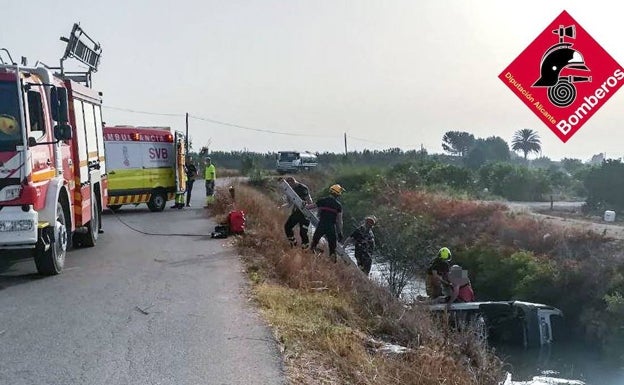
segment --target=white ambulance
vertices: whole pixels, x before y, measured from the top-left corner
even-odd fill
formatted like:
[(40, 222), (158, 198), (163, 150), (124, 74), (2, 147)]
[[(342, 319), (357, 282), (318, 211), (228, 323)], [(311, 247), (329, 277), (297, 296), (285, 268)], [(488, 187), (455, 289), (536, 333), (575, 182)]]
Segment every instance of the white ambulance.
[(118, 210), (122, 205), (131, 204), (135, 205), (146, 203), (150, 211), (161, 211), (165, 208), (167, 201), (174, 199), (176, 193), (184, 193), (186, 184), (186, 176), (184, 171), (185, 151), (185, 138), (183, 133), (177, 131), (172, 133), (170, 127), (148, 127), (117, 126), (104, 128), (104, 140), (105, 150), (108, 162), (108, 208), (114, 211)]

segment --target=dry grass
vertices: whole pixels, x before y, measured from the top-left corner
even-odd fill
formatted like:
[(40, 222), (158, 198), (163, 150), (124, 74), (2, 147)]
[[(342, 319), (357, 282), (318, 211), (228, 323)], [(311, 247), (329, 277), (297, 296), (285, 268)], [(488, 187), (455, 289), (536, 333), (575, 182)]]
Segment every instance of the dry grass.
[[(239, 184), (236, 188), (236, 203), (231, 202), (227, 191), (218, 191), (215, 212), (222, 215), (234, 206), (246, 212), (248, 232), (237, 240), (245, 257), (248, 275), (253, 285), (253, 294), (282, 347), (289, 380), (293, 384), (494, 384), (501, 378), (501, 363), (477, 341), (472, 333), (451, 332), (434, 321), (428, 313), (418, 308), (408, 309), (385, 290), (375, 285), (351, 265), (331, 262), (328, 258), (320, 257), (289, 247), (282, 231), (287, 212), (278, 210), (276, 197), (268, 190), (264, 194)], [(400, 344), (411, 349), (408, 353), (398, 354), (380, 353), (370, 337)]]
[(236, 169), (232, 169), (218, 168), (217, 171), (220, 178), (230, 177), (241, 176), (241, 174), (240, 170)]

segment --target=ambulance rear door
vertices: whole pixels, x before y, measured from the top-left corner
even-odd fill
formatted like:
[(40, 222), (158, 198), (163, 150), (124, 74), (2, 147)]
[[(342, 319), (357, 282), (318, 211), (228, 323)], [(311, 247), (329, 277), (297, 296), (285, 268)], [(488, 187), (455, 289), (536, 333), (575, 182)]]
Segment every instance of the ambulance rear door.
[(116, 196), (130, 196), (146, 192), (147, 184), (143, 153), (147, 151), (148, 146), (143, 142), (136, 140), (131, 129), (107, 129), (105, 136), (105, 142), (106, 158), (108, 162), (108, 172), (109, 176), (108, 184), (109, 194)]

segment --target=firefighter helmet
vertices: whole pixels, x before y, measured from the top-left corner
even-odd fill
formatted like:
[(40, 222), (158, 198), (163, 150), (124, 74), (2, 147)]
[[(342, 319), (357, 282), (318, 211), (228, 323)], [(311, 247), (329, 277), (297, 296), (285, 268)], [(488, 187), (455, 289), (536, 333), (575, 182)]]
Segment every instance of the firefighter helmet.
[(333, 184), (329, 189), (330, 193), (334, 195), (339, 196), (344, 192), (346, 191), (343, 187), (338, 184)]
[(438, 253), (438, 257), (443, 260), (447, 261), (451, 260), (451, 256), (452, 257), (450, 249), (446, 247), (442, 247), (439, 251)]
[(8, 135), (12, 136), (16, 136), (19, 132), (18, 123), (16, 119), (12, 116), (2, 114), (4, 115), (0, 115), (0, 131)]

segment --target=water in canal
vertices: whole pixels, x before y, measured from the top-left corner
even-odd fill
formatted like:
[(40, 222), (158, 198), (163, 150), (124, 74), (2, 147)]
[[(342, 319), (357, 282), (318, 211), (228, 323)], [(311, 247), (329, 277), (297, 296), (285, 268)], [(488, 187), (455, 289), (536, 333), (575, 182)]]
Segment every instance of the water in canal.
[[(513, 384), (528, 384), (532, 385), (553, 384), (620, 385), (624, 384), (624, 367), (606, 358), (595, 349), (578, 343), (570, 342), (566, 343), (562, 342), (536, 349), (525, 349), (518, 347), (495, 347), (497, 353), (506, 363), (506, 370), (512, 374)], [(536, 377), (544, 377), (541, 381), (529, 381)], [(557, 383), (555, 379), (564, 379), (569, 381)]]

